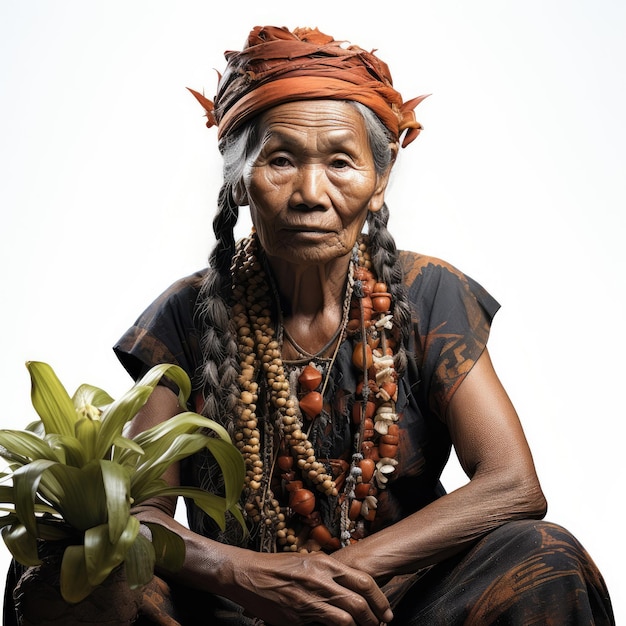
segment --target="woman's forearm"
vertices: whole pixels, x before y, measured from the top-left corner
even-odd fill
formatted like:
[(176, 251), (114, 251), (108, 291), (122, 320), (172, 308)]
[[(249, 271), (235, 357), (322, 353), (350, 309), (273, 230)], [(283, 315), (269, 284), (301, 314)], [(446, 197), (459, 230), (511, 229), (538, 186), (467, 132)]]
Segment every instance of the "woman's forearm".
[(502, 476), (492, 475), (476, 476), (464, 486), (440, 498), (426, 507), (391, 526), (376, 533), (334, 554), (335, 558), (350, 566), (359, 568), (380, 582), (399, 574), (413, 572), (449, 557), (469, 546), (486, 533), (508, 521), (525, 518), (542, 518), (545, 514), (545, 501), (538, 483), (533, 475), (504, 481)]

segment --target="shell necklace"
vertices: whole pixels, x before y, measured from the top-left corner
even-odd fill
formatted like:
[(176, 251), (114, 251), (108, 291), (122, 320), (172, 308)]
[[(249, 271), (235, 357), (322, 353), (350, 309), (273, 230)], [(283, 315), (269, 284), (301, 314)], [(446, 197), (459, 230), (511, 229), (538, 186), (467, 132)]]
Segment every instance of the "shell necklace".
[[(245, 460), (246, 474), (243, 495), (244, 514), (258, 532), (259, 550), (272, 552), (281, 549), (291, 551), (335, 550), (367, 535), (367, 523), (374, 519), (378, 502), (376, 495), (386, 484), (397, 463), (393, 457), (399, 441), (395, 402), (397, 395), (397, 377), (393, 364), (393, 349), (396, 339), (391, 312), (392, 300), (385, 286), (373, 277), (365, 240), (355, 246), (348, 283), (344, 319), (336, 337), (337, 345), (327, 365), (326, 376), (313, 355), (303, 355), (306, 365), (299, 370), (296, 385), (282, 360), (282, 324), (277, 330), (272, 319), (273, 294), (271, 281), (258, 257), (256, 235), (241, 241), (233, 261), (233, 303), (231, 309), (239, 350), (241, 370), (238, 381), (240, 389), (234, 439)], [(307, 431), (323, 411), (323, 392), (344, 334), (351, 338), (353, 345), (353, 364), (362, 375), (351, 414), (355, 436), (351, 462), (318, 459)], [(326, 518), (320, 514), (323, 499)]]

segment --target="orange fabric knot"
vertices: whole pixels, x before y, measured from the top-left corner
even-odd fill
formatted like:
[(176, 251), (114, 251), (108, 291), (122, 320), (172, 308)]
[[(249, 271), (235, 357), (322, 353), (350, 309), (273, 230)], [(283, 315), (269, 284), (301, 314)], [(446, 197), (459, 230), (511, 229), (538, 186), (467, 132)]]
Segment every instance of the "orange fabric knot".
[(196, 91), (189, 89), (206, 111), (208, 128), (217, 124), (219, 138), (235, 130), (254, 116), (274, 106), (292, 101), (316, 99), (350, 100), (362, 103), (375, 113), (397, 141), (407, 131), (402, 141), (403, 148), (416, 138), (422, 127), (416, 120), (413, 109), (427, 96), (421, 96), (405, 102), (394, 88), (388, 66), (373, 53), (354, 45), (339, 41), (315, 28), (296, 28), (293, 32), (284, 27), (257, 26), (252, 29), (242, 50), (225, 52), (227, 67), (218, 82), (217, 94), (212, 101)]
[(208, 129), (213, 126), (217, 126), (218, 123), (215, 117), (214, 107), (214, 103), (210, 100), (200, 93), (190, 88), (187, 88), (198, 101), (202, 106), (205, 110), (205, 115), (207, 119), (206, 125)]
[(403, 148), (409, 145), (413, 140), (417, 138), (423, 127), (416, 119), (414, 109), (418, 105), (430, 94), (426, 94), (410, 100), (406, 102), (401, 106), (400, 113), (400, 118), (399, 129), (401, 134), (405, 129), (407, 131), (402, 142), (402, 146)]

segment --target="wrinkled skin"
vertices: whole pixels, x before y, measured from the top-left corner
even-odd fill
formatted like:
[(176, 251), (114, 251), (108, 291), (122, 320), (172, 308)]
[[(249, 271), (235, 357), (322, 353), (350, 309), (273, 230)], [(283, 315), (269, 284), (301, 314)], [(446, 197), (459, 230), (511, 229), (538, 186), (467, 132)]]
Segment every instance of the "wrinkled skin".
[[(315, 353), (334, 333), (341, 321), (343, 296), (348, 265), (353, 246), (362, 230), (368, 211), (377, 211), (381, 208), (390, 171), (382, 175), (376, 173), (363, 119), (353, 106), (343, 102), (321, 101), (286, 103), (271, 109), (262, 116), (260, 122), (262, 149), (238, 187), (238, 203), (249, 205), (252, 221), (274, 273), (282, 299), (285, 327), (300, 345)], [(393, 143), (390, 150), (394, 156), (397, 148)]]
[[(545, 515), (545, 505), (528, 446), (515, 411), (496, 374), (486, 349), (451, 399), (445, 419), (461, 464), (470, 479), (466, 485), (443, 497), (396, 524), (332, 554), (260, 554), (220, 544), (193, 533), (173, 520), (174, 502), (164, 500), (152, 502), (137, 512), (140, 519), (155, 521), (177, 530), (187, 542), (186, 566), (176, 575), (182, 583), (225, 596), (274, 626), (318, 623), (333, 626), (374, 626), (392, 621), (392, 612), (379, 586), (393, 576), (414, 571), (452, 555), (506, 521)], [(279, 105), (261, 117), (263, 148), (236, 188), (236, 198), (241, 205), (249, 205), (252, 219), (276, 276), (286, 329), (304, 349), (314, 353), (324, 345), (341, 323), (344, 287), (350, 252), (368, 213), (381, 208), (388, 176), (376, 175), (363, 122), (357, 111), (343, 102), (322, 100)], [(180, 412), (175, 395), (168, 389), (159, 387), (133, 422), (131, 432), (141, 431)], [(179, 482), (178, 466), (171, 466), (164, 478), (173, 485)]]
[(275, 267), (286, 264), (287, 268), (282, 273), (299, 271), (312, 265), (324, 265), (349, 255), (364, 223), (368, 210), (377, 211), (382, 207), (387, 178), (376, 174), (363, 120), (356, 110), (345, 102), (315, 101), (310, 103), (297, 102), (280, 105), (264, 114), (260, 121), (262, 150), (244, 177), (241, 201), (249, 204), (252, 220), (263, 248)]

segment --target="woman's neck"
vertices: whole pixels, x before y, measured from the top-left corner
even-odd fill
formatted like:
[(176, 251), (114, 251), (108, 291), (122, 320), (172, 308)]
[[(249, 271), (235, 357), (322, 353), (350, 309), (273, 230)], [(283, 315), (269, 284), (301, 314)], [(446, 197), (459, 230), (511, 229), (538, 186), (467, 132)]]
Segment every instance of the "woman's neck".
[(324, 265), (297, 266), (291, 265), (279, 259), (268, 259), (276, 285), (283, 317), (283, 325), (290, 337), (307, 352), (315, 354), (327, 344), (337, 332), (343, 321), (346, 289), (350, 260), (349, 254)]

